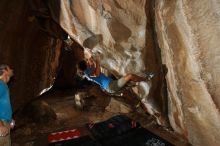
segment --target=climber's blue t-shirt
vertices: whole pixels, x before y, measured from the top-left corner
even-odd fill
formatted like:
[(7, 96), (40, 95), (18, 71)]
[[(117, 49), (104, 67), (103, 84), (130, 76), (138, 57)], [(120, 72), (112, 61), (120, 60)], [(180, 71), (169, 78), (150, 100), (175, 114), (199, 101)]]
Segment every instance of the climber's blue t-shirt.
[(0, 80), (0, 120), (6, 121), (10, 123), (12, 119), (12, 109), (10, 99), (8, 86), (7, 85), (4, 81)]
[(96, 70), (95, 69), (94, 67), (90, 67), (88, 68), (84, 71), (84, 72), (86, 76), (87, 80), (92, 81), (98, 84), (103, 89), (107, 89), (107, 86), (108, 88), (110, 82), (111, 82), (112, 79), (106, 76), (105, 74), (101, 73), (100, 74), (100, 75), (96, 77), (94, 76), (95, 77), (88, 75), (91, 73)]

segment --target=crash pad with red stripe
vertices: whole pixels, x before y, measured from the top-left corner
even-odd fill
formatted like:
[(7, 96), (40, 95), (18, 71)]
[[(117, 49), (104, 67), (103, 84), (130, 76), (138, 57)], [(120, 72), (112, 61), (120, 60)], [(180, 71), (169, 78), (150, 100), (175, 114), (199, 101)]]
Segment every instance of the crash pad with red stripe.
[(48, 135), (48, 143), (58, 142), (59, 141), (63, 141), (76, 138), (80, 137), (80, 131), (76, 129), (73, 129), (71, 130), (62, 131), (58, 132), (52, 133)]

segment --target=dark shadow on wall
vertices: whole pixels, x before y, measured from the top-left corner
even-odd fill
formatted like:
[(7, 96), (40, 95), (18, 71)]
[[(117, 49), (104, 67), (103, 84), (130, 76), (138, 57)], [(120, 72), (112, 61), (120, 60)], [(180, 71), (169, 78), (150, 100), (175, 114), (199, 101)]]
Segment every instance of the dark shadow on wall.
[[(0, 13), (1, 11), (0, 20), (0, 63), (4, 63), (8, 64), (13, 68), (15, 73), (14, 80), (10, 85), (11, 96), (12, 100), (12, 104), (14, 111), (35, 97), (44, 89), (50, 86), (50, 85), (54, 80), (55, 75), (56, 77), (59, 62), (59, 58), (61, 50), (62, 40), (65, 32), (61, 28), (58, 24), (52, 20), (50, 10), (51, 6), (56, 8), (56, 14), (52, 14), (57, 16), (59, 16), (60, 6), (58, 0), (49, 1), (39, 0), (31, 0), (33, 1), (25, 0), (9, 0), (0, 0)], [(47, 5), (50, 3), (50, 7)]]
[(40, 27), (40, 29), (53, 37), (59, 38), (63, 40), (65, 39), (66, 35), (66, 34), (64, 31), (60, 26), (54, 19), (59, 20), (60, 14), (60, 0), (31, 0), (33, 1), (29, 1), (30, 6), (32, 15), (35, 17)]
[(54, 84), (54, 88), (58, 88), (60, 89), (65, 88), (63, 89), (70, 88), (74, 88), (79, 85), (77, 81), (77, 77), (76, 72), (77, 72), (76, 67), (77, 63), (84, 58), (83, 48), (77, 43), (74, 40), (73, 43), (71, 46), (66, 46), (66, 44), (63, 45), (63, 48), (61, 52), (60, 61), (60, 65), (57, 78), (56, 79)]
[(86, 48), (92, 49), (98, 44), (103, 42), (103, 36), (101, 34), (98, 34), (94, 35), (90, 37), (89, 37), (83, 42), (83, 46)]
[(147, 20), (146, 35), (147, 35), (145, 56), (146, 56), (145, 60), (144, 60), (148, 69), (149, 70), (155, 72), (155, 77), (153, 80), (153, 84), (151, 94), (150, 96), (155, 104), (157, 109), (161, 114), (164, 120), (165, 118), (165, 122), (169, 127), (168, 112), (168, 105), (166, 83), (165, 77), (167, 70), (166, 66), (162, 64), (160, 49), (158, 43), (155, 27), (155, 14), (154, 10), (155, 1), (147, 1), (145, 6), (146, 14), (148, 21)]
[[(68, 38), (68, 34), (62, 29), (61, 28), (59, 24), (58, 24), (60, 20), (60, 0), (35, 0), (31, 2), (30, 3), (31, 8), (33, 14), (36, 18), (41, 30), (53, 37), (58, 38), (62, 40), (67, 40)], [(53, 88), (72, 88), (76, 86), (76, 65), (80, 59), (84, 57), (83, 52), (83, 48), (76, 42), (72, 40), (73, 42), (70, 47), (66, 42), (66, 41), (63, 42), (59, 61), (59, 65), (56, 78), (54, 82)], [(91, 40), (89, 44), (90, 46), (91, 44)]]

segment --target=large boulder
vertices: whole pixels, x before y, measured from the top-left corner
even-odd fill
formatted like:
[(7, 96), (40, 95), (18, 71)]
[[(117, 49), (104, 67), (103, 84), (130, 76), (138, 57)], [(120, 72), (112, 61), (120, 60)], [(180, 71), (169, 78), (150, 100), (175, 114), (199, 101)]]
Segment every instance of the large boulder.
[(179, 0), (157, 0), (155, 6), (155, 17), (158, 40), (161, 50), (162, 62), (168, 67), (168, 72), (166, 77), (168, 92), (169, 119), (172, 126), (176, 131), (186, 136), (193, 145), (201, 146), (205, 146), (209, 145), (216, 146), (220, 145), (219, 136), (220, 138), (220, 113), (219, 115), (220, 101), (219, 97), (220, 91), (220, 80), (218, 76), (220, 69), (220, 43), (219, 39), (220, 33), (220, 18), (219, 20), (220, 12), (220, 4), (218, 0), (209, 1), (205, 0), (195, 0), (191, 1)]
[(101, 66), (106, 69), (117, 77), (120, 77), (128, 73), (132, 73), (142, 75), (147, 71), (153, 71), (157, 73), (157, 75), (153, 82), (152, 90), (152, 95), (148, 97), (150, 86), (148, 83), (142, 83), (138, 92), (138, 97), (154, 104), (146, 104), (146, 107), (150, 114), (158, 113), (162, 113), (161, 116), (164, 116), (166, 106), (164, 104), (166, 100), (161, 94), (162, 91), (160, 82), (162, 77), (160, 55), (155, 46), (155, 43), (153, 37), (153, 23), (151, 23), (151, 7), (153, 3), (145, 0), (131, 1), (125, 1), (117, 0), (111, 1), (105, 0), (101, 1), (93, 0), (76, 1), (72, 0), (68, 1), (63, 1), (55, 0), (46, 2), (42, 1), (40, 5), (38, 1), (33, 1), (32, 5), (36, 6), (35, 10), (38, 10), (38, 14), (46, 5), (52, 17), (68, 34), (71, 38), (78, 42), (85, 50), (89, 50), (93, 56), (99, 56), (101, 59)]
[(209, 145), (215, 146), (220, 145), (220, 139), (219, 124), (220, 120), (219, 109), (220, 104), (219, 95), (220, 79), (219, 81), (218, 76), (220, 66), (219, 61), (219, 43), (218, 39), (220, 34), (219, 27), (220, 21), (219, 17), (220, 7), (220, 3), (216, 0), (209, 1), (205, 0), (196, 0), (192, 1), (182, 0), (100, 0), (51, 0), (47, 1), (41, 0), (34, 0), (30, 1), (24, 0), (18, 2), (14, 0), (9, 1), (3, 0), (0, 3), (0, 11), (2, 15), (0, 17), (0, 52), (1, 62), (6, 62), (15, 69), (16, 77), (12, 85), (12, 99), (14, 107), (17, 108), (23, 103), (27, 102), (30, 97), (34, 97), (42, 93), (51, 87), (56, 76), (61, 44), (60, 38), (62, 38), (63, 30), (82, 47), (90, 51), (94, 56), (98, 55), (102, 58), (101, 65), (117, 77), (123, 76), (128, 73), (143, 74), (146, 70), (154, 71), (156, 75), (152, 82), (152, 88), (145, 82), (141, 83), (139, 87), (138, 96), (144, 100), (147, 106), (147, 110), (154, 115), (160, 115), (166, 118), (157, 118), (164, 119), (169, 118), (169, 122), (175, 131), (181, 134), (186, 138), (194, 145), (204, 146)]
[(28, 119), (29, 119), (34, 122), (38, 124), (41, 123), (43, 124), (52, 123), (57, 119), (57, 116), (54, 110), (46, 101), (40, 100), (38, 101), (34, 101), (30, 103), (23, 109), (22, 113), (28, 117)]
[[(54, 15), (53, 19), (74, 39), (85, 48), (89, 48), (94, 55), (99, 55), (102, 59), (101, 65), (112, 72), (116, 76), (121, 76), (127, 73), (133, 73), (140, 74), (147, 70), (152, 70), (158, 73), (153, 85), (152, 91), (158, 91), (146, 98), (153, 112), (151, 114), (159, 112), (164, 113), (164, 102), (168, 106), (167, 115), (172, 126), (175, 130), (187, 138), (193, 145), (219, 145), (220, 141), (216, 138), (220, 136), (219, 127), (220, 116), (218, 111), (219, 105), (218, 97), (219, 93), (219, 80), (217, 77), (219, 70), (219, 43), (218, 39), (219, 33), (219, 2), (215, 1), (187, 1), (175, 0), (171, 1), (165, 0), (155, 2), (144, 0), (127, 1), (119, 0), (110, 1), (106, 0), (99, 1), (95, 0), (71, 1), (60, 1), (60, 8), (59, 17)], [(162, 62), (168, 70), (166, 78), (168, 93), (168, 99), (159, 93), (164, 93), (163, 75), (160, 74), (163, 72)], [(155, 45), (154, 41), (158, 43), (161, 50)], [(56, 12), (50, 7), (52, 14)], [(48, 3), (51, 7), (54, 2)], [(155, 22), (156, 29), (153, 27)]]
[[(59, 58), (61, 50), (63, 31), (59, 25), (54, 21), (48, 17), (38, 19), (34, 16), (33, 12), (30, 8), (29, 1), (27, 0), (20, 0), (19, 2), (15, 0), (8, 1), (6, 0), (0, 0), (0, 13), (1, 11), (0, 20), (0, 64), (4, 63), (9, 64), (14, 71), (15, 75), (14, 77), (14, 81), (11, 82), (10, 87), (13, 109), (15, 111), (35, 97), (39, 95), (48, 90), (52, 86), (56, 76), (59, 62)], [(48, 29), (42, 26), (46, 25), (40, 25), (43, 23), (48, 24)], [(53, 32), (53, 36), (51, 33), (48, 32)]]

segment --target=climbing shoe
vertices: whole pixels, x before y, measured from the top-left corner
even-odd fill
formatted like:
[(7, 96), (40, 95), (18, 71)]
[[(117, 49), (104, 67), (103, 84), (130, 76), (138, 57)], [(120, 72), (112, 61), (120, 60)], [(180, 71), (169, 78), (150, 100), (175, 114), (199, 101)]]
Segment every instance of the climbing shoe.
[(146, 77), (149, 81), (150, 80), (156, 75), (152, 72), (146, 72), (145, 75), (145, 79)]

